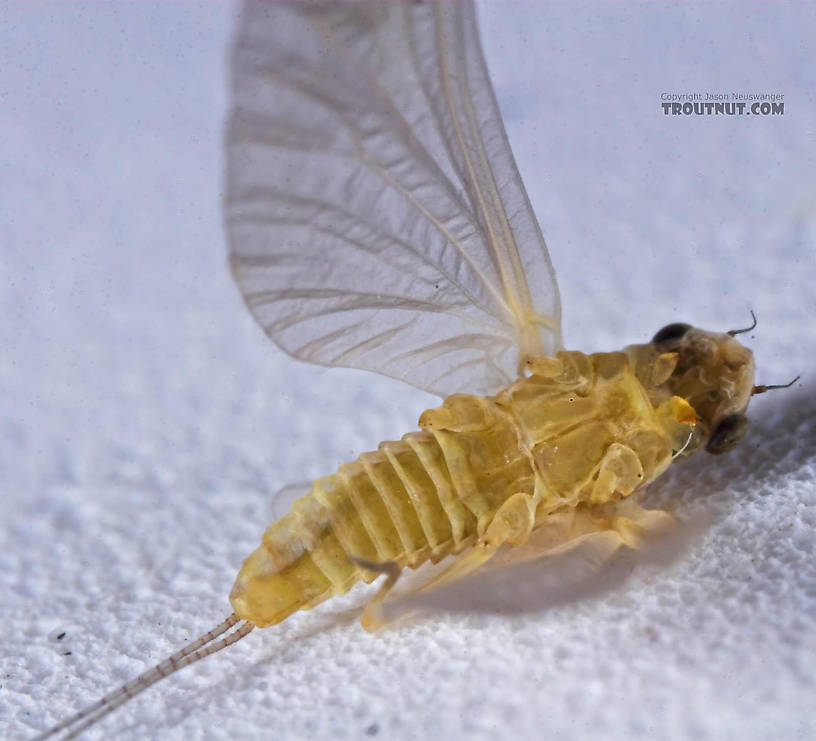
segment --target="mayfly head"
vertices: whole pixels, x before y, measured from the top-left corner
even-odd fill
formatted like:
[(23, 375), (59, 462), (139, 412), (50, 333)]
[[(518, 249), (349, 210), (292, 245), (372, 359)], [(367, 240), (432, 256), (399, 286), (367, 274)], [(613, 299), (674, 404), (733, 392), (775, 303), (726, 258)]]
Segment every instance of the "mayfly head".
[(738, 341), (731, 332), (720, 333), (698, 329), (687, 324), (676, 323), (668, 325), (657, 332), (649, 344), (626, 348), (635, 361), (636, 372), (656, 407), (671, 397), (681, 397), (693, 410), (696, 420), (681, 453), (685, 457), (702, 448), (713, 454), (720, 454), (732, 449), (741, 441), (747, 425), (746, 410), (754, 388), (754, 361), (752, 352)]

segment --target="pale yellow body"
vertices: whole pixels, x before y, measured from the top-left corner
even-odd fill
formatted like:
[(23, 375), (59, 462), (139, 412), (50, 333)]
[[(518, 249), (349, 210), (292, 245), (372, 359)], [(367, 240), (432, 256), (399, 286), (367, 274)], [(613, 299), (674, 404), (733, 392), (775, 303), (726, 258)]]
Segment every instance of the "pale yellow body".
[[(529, 364), (530, 375), (490, 398), (459, 394), (448, 397), (441, 407), (426, 411), (419, 420), (420, 429), (341, 466), (336, 474), (315, 481), (311, 493), (295, 502), (288, 514), (267, 529), (261, 546), (246, 559), (230, 596), (236, 615), (260, 627), (276, 624), (300, 608), (309, 608), (363, 580), (370, 582), (379, 574), (359, 562), (415, 567), (459, 553), (484, 539), (492, 523), (497, 537), (512, 544), (524, 541), (529, 532), (553, 514), (564, 509), (600, 505), (619, 500), (662, 473), (671, 462), (673, 443), (669, 429), (635, 374), (625, 353), (564, 352)], [(500, 512), (503, 528), (495, 526)]]

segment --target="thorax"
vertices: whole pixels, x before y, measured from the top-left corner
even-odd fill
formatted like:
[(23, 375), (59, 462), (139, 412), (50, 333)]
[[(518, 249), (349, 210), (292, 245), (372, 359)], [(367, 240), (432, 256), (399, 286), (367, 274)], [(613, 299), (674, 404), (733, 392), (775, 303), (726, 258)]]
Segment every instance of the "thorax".
[[(555, 356), (532, 361), (529, 365), (530, 376), (521, 379), (493, 398), (494, 403), (514, 419), (519, 433), (519, 443), (528, 453), (534, 469), (542, 507), (547, 510), (609, 496), (612, 500), (625, 496), (662, 473), (671, 462), (672, 445), (644, 388), (635, 375), (626, 355), (621, 352), (586, 354), (578, 352), (560, 352)], [(606, 493), (598, 482), (605, 467), (620, 469), (619, 487)], [(616, 460), (610, 461), (611, 450), (615, 452)]]

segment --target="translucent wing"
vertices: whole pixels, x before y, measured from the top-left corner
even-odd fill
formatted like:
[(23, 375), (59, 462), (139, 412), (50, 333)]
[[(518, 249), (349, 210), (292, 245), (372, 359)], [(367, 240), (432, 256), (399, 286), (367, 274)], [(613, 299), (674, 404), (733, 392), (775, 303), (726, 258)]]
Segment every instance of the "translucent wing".
[(232, 67), (232, 108), (227, 140), (226, 218), (232, 269), (248, 307), (269, 336), (291, 356), (314, 363), (374, 370), (443, 396), (458, 391), (491, 393), (514, 379), (525, 358), (551, 353), (560, 346), (560, 306), (554, 275), (542, 237), (514, 162), (487, 73), (471, 3), (331, 2), (247, 3), (239, 21)]

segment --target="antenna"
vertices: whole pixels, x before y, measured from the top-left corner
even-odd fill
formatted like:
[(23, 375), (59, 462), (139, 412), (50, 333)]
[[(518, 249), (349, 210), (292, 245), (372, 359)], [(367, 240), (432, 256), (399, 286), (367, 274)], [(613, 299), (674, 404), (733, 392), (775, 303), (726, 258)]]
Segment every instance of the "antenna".
[(757, 325), (757, 320), (753, 310), (749, 310), (752, 318), (753, 322), (751, 326), (746, 328), (735, 330), (730, 330), (726, 333), (732, 336), (753, 330)]
[(214, 640), (241, 622), (234, 613), (224, 621), (191, 643), (140, 675), (36, 737), (31, 741), (43, 741), (63, 731), (69, 730), (65, 740), (73, 738), (111, 712), (155, 683), (188, 665), (196, 662), (236, 642), (246, 636), (256, 626), (246, 621), (242, 622), (236, 630), (218, 641)]
[(751, 395), (758, 395), (770, 390), (789, 388), (802, 377), (798, 375), (793, 380), (786, 384), (765, 385), (753, 386)]

